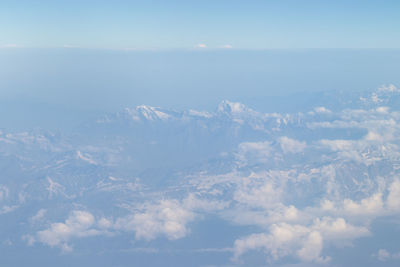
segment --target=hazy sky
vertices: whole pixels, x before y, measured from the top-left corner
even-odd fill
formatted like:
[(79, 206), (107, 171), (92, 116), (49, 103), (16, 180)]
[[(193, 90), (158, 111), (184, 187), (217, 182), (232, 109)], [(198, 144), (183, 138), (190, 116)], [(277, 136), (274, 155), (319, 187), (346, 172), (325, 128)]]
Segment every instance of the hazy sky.
[(87, 118), (93, 112), (101, 113), (144, 104), (180, 109), (191, 108), (213, 110), (222, 99), (243, 102), (260, 110), (270, 111), (270, 103), (277, 105), (271, 96), (330, 90), (366, 90), (376, 88), (383, 84), (399, 84), (398, 65), (400, 61), (400, 1), (372, 1), (364, 0), (344, 1), (300, 0), (260, 1), (211, 0), (195, 1), (133, 1), (33, 0), (1, 0), (0, 5), (0, 113), (0, 126), (18, 125), (33, 126), (40, 120), (65, 124), (68, 116), (74, 124), (79, 118)]
[(0, 46), (51, 47), (73, 46), (91, 48), (130, 49), (190, 49), (197, 46), (211, 48), (231, 47), (241, 49), (296, 48), (400, 48), (400, 21), (398, 17), (400, 9), (400, 1), (342, 0), (329, 1), (315, 0), (282, 0), (278, 1), (262, 0), (241, 1), (233, 0), (173, 1), (158, 0), (132, 1), (120, 0), (107, 1), (101, 0), (41, 0), (1, 0), (0, 5)]

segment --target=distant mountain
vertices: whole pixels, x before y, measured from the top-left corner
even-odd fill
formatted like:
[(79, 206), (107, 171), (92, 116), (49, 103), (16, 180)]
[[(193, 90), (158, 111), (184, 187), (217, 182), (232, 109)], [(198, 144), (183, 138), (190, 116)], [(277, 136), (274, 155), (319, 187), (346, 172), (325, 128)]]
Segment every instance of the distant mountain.
[[(124, 255), (130, 259), (150, 253), (168, 253), (166, 260), (173, 261), (179, 258), (179, 252), (204, 253), (207, 264), (247, 265), (254, 261), (265, 265), (265, 259), (274, 264), (304, 263), (309, 266), (323, 264), (342, 265), (341, 256), (337, 252), (350, 244), (353, 258), (363, 255), (363, 266), (376, 266), (378, 259), (374, 254), (378, 249), (400, 249), (397, 245), (387, 248), (375, 227), (385, 227), (385, 231), (395, 236), (399, 235), (393, 218), (400, 216), (400, 101), (400, 90), (393, 86), (387, 86), (358, 96), (341, 94), (315, 98), (307, 110), (290, 113), (261, 113), (242, 104), (223, 100), (214, 111), (177, 111), (143, 105), (103, 116), (79, 126), (73, 133), (58, 133), (37, 129), (24, 132), (0, 131), (0, 234), (2, 251), (11, 251), (7, 258), (10, 263), (13, 254), (21, 250), (33, 261), (37, 253), (61, 252), (78, 258), (97, 255), (97, 266), (108, 266), (104, 261), (104, 251), (113, 255), (117, 262)], [(223, 240), (218, 241), (218, 234), (226, 234)], [(247, 257), (249, 251), (254, 251), (254, 258)], [(77, 266), (85, 266), (81, 260)]]

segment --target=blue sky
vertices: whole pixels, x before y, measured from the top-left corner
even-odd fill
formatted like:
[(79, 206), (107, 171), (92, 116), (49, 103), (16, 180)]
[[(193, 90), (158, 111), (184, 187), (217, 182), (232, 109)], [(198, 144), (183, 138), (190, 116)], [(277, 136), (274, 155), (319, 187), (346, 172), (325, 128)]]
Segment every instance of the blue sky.
[[(0, 124), (7, 125), (37, 123), (37, 118), (59, 122), (59, 115), (72, 115), (74, 122), (88, 111), (87, 116), (92, 116), (91, 111), (101, 113), (143, 104), (181, 109), (190, 108), (212, 110), (224, 99), (241, 102), (264, 111), (272, 111), (268, 103), (275, 103), (271, 96), (285, 96), (295, 93), (334, 90), (368, 90), (386, 84), (399, 84), (398, 65), (400, 54), (400, 20), (398, 16), (400, 9), (400, 1), (324, 1), (300, 0), (261, 1), (211, 0), (195, 1), (130, 1), (120, 0), (18, 1), (1, 0), (0, 5), (0, 112), (11, 112), (13, 116), (0, 116)], [(28, 107), (31, 111), (29, 119), (24, 109)]]
[(202, 43), (210, 49), (229, 47), (240, 49), (249, 49), (348, 48), (400, 48), (400, 20), (398, 16), (400, 9), (400, 1), (370, 1), (366, 0), (348, 1), (287, 0), (277, 1), (244, 1), (226, 0), (210, 1), (126, 1), (122, 0), (108, 1), (78, 1), (74, 0), (64, 1), (13, 1), (3, 0), (0, 4), (0, 46), (49, 47), (73, 47), (119, 49), (191, 49)]

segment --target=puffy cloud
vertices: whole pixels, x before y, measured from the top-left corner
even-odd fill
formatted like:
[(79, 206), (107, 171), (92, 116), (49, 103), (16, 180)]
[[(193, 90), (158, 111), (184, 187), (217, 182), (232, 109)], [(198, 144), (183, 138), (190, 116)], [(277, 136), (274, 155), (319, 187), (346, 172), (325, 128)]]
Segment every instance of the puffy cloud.
[[(193, 194), (189, 194), (182, 202), (173, 199), (163, 200), (155, 204), (147, 203), (140, 208), (129, 215), (115, 219), (103, 217), (97, 220), (90, 212), (76, 210), (71, 212), (69, 216), (64, 222), (52, 223), (48, 229), (37, 232), (36, 236), (25, 235), (23, 238), (30, 246), (37, 241), (53, 247), (55, 246), (60, 248), (65, 252), (73, 251), (69, 241), (75, 238), (81, 238), (104, 234), (110, 234), (116, 231), (134, 231), (136, 239), (152, 240), (160, 236), (166, 236), (168, 239), (173, 240), (185, 237), (190, 232), (186, 225), (195, 218), (195, 214), (194, 210), (209, 212), (220, 210), (226, 207), (227, 203), (223, 202), (203, 199), (197, 197)], [(44, 217), (46, 210), (40, 209), (36, 215), (31, 218), (32, 223), (40, 220)]]
[(284, 136), (280, 138), (279, 137), (279, 141), (281, 148), (282, 149), (284, 153), (298, 153), (303, 151), (306, 147), (306, 143), (305, 142), (301, 142)]
[(364, 227), (357, 227), (347, 223), (343, 218), (334, 219), (327, 217), (321, 219), (317, 218), (311, 225), (292, 224), (284, 223), (272, 224), (269, 228), (269, 233), (263, 233), (253, 234), (235, 241), (234, 246), (234, 259), (237, 260), (245, 253), (250, 250), (261, 250), (268, 254), (271, 258), (275, 260), (292, 255), (296, 255), (300, 261), (322, 263), (329, 261), (330, 257), (325, 257), (321, 255), (324, 247), (324, 242), (331, 242), (346, 241), (363, 236), (368, 235), (369, 231)]
[(245, 204), (249, 206), (256, 207), (262, 207), (266, 208), (274, 206), (279, 203), (281, 191), (280, 189), (276, 188), (272, 182), (267, 182), (263, 184), (246, 182), (245, 179), (242, 187), (234, 193), (234, 200), (240, 203)]
[(236, 155), (239, 160), (243, 163), (252, 162), (250, 163), (264, 162), (268, 162), (273, 151), (273, 147), (271, 146), (271, 142), (267, 141), (263, 141), (265, 142), (246, 142), (239, 144), (238, 148), (238, 152)]
[(310, 262), (314, 261), (320, 263), (321, 263), (325, 262), (329, 260), (329, 258), (324, 258), (320, 256), (323, 246), (323, 240), (321, 234), (318, 232), (314, 231), (312, 232), (311, 232), (303, 243), (303, 247), (299, 250), (298, 249), (297, 254), (302, 261)]
[(319, 107), (314, 108), (314, 110), (316, 113), (325, 114), (330, 114), (333, 112), (325, 107), (321, 106)]
[(236, 240), (234, 244), (234, 259), (237, 260), (241, 255), (250, 250), (265, 249), (269, 241), (269, 237), (267, 234), (261, 233), (259, 234), (251, 234), (251, 235), (241, 239)]
[(189, 230), (186, 226), (186, 224), (194, 219), (195, 215), (191, 210), (184, 208), (177, 200), (163, 200), (156, 204), (147, 204), (142, 211), (140, 211), (129, 216), (117, 219), (115, 225), (116, 229), (120, 229), (128, 231), (134, 231), (137, 239), (151, 240), (160, 235), (165, 235), (168, 239), (173, 240), (185, 237)]
[(336, 218), (336, 219), (329, 217), (323, 217), (322, 219), (318, 218), (314, 219), (313, 226), (312, 224), (311, 228), (320, 232), (321, 232), (324, 237), (328, 240), (337, 240), (342, 241), (351, 240), (359, 237), (366, 236), (370, 234), (369, 230), (363, 226), (355, 226), (348, 223), (346, 221), (344, 218)]
[(236, 240), (234, 244), (234, 259), (237, 260), (241, 255), (250, 250), (261, 250), (268, 254), (275, 260), (290, 255), (296, 254), (300, 259), (308, 262), (317, 261), (321, 261), (322, 259), (320, 255), (322, 248), (322, 238), (319, 233), (312, 232), (306, 227), (299, 225), (292, 225), (285, 223), (273, 224), (270, 228), (269, 234), (262, 233), (258, 234), (253, 234), (244, 238)]
[(394, 210), (400, 210), (400, 180), (398, 179), (397, 179), (390, 185), (389, 190), (389, 194), (387, 198), (387, 205), (389, 209)]
[(384, 210), (383, 209), (384, 204), (382, 198), (382, 194), (380, 193), (376, 193), (369, 197), (363, 199), (358, 203), (350, 199), (345, 199), (343, 202), (344, 207), (344, 211), (347, 212), (352, 215), (361, 215), (365, 214), (376, 215)]
[[(56, 246), (61, 248), (65, 252), (69, 252), (73, 249), (68, 243), (70, 239), (79, 238), (98, 235), (102, 232), (93, 228), (95, 223), (95, 218), (91, 213), (84, 211), (76, 210), (72, 211), (66, 221), (62, 223), (52, 223), (48, 229), (37, 232), (36, 239), (38, 241), (53, 247)], [(32, 242), (32, 240), (28, 240), (28, 242)]]

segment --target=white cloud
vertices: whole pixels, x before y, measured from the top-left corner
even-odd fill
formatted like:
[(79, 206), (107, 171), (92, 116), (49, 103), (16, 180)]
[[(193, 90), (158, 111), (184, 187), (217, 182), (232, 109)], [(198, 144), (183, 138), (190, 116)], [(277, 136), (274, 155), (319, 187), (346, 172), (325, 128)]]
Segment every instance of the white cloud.
[(271, 145), (271, 142), (267, 141), (263, 141), (265, 142), (246, 142), (239, 144), (238, 148), (238, 152), (236, 156), (241, 162), (245, 163), (249, 162), (251, 163), (264, 162), (268, 162), (270, 159), (271, 154), (273, 151), (273, 149)]
[(389, 111), (389, 107), (382, 106), (377, 108), (376, 107), (376, 112), (384, 114), (387, 114)]
[(23, 46), (16, 44), (11, 43), (9, 44), (0, 45), (0, 48), (22, 48)]
[(385, 249), (379, 249), (377, 253), (376, 254), (372, 254), (372, 256), (377, 257), (379, 261), (386, 262), (384, 261), (396, 260), (396, 261), (400, 259), (400, 252), (394, 253), (392, 253)]
[[(289, 255), (297, 254), (300, 259), (310, 262), (313, 261), (318, 261), (320, 258), (320, 251), (322, 250), (322, 246), (315, 251), (308, 247), (314, 240), (309, 240), (310, 229), (300, 225), (292, 225), (285, 223), (275, 224), (270, 225), (269, 234), (259, 233), (261, 234), (253, 234), (244, 238), (236, 240), (234, 244), (234, 259), (237, 260), (241, 255), (250, 250), (262, 250), (275, 260), (285, 257)], [(311, 238), (315, 238), (314, 234)]]
[(43, 219), (47, 211), (46, 209), (40, 209), (35, 215), (30, 218), (30, 221), (33, 223), (40, 221)]
[(312, 232), (311, 232), (303, 243), (301, 249), (297, 251), (297, 254), (302, 261), (309, 262), (313, 262), (322, 263), (326, 262), (330, 259), (328, 258), (324, 258), (319, 255), (321, 254), (323, 247), (323, 240), (321, 234), (318, 232), (314, 231)]
[(201, 44), (197, 44), (195, 47), (195, 48), (202, 49), (207, 48), (207, 45), (203, 43), (199, 43)]
[(314, 110), (316, 113), (325, 114), (330, 114), (333, 112), (325, 107), (321, 106), (319, 107), (314, 108)]
[(143, 210), (126, 217), (117, 219), (115, 225), (116, 229), (135, 232), (136, 239), (152, 240), (161, 235), (163, 235), (172, 240), (178, 239), (186, 236), (189, 231), (187, 227), (187, 223), (193, 220), (196, 215), (188, 209), (185, 209), (177, 200), (163, 200), (156, 204), (146, 204)]
[(389, 190), (389, 194), (387, 198), (387, 205), (389, 209), (394, 210), (400, 210), (400, 180), (398, 179), (397, 179), (390, 185)]
[(283, 150), (284, 153), (298, 153), (303, 151), (306, 147), (306, 143), (289, 138), (285, 136), (279, 138), (279, 142), (282, 150)]
[(376, 193), (369, 197), (363, 199), (358, 203), (350, 199), (346, 199), (343, 201), (344, 205), (344, 211), (356, 216), (365, 214), (376, 215), (384, 210), (383, 209), (384, 204), (382, 198), (382, 194), (380, 193)]
[[(67, 243), (72, 239), (98, 235), (102, 232), (93, 228), (95, 223), (95, 218), (91, 213), (84, 211), (76, 210), (72, 211), (66, 221), (62, 223), (52, 223), (48, 229), (37, 232), (36, 241), (38, 241), (53, 247), (56, 246), (60, 248), (65, 252), (70, 252), (73, 248)], [(28, 242), (32, 242), (32, 240), (28, 240)]]
[(265, 233), (253, 234), (235, 241), (234, 246), (234, 259), (237, 260), (245, 253), (250, 250), (262, 250), (274, 260), (277, 260), (292, 255), (297, 255), (300, 261), (320, 263), (324, 263), (330, 260), (330, 257), (326, 257), (322, 256), (323, 248), (325, 242), (335, 242), (342, 241), (346, 242), (353, 239), (363, 236), (368, 235), (369, 231), (363, 227), (357, 227), (347, 223), (343, 218), (334, 219), (326, 217), (321, 219), (317, 218), (312, 224), (308, 226), (297, 224), (280, 223), (271, 225), (269, 229), (269, 234)]
[(370, 234), (369, 230), (363, 226), (355, 226), (350, 224), (343, 218), (336, 218), (336, 219), (329, 217), (323, 217), (322, 219), (318, 218), (314, 219), (314, 221), (311, 228), (318, 231), (323, 235), (325, 239), (329, 240), (333, 240), (344, 241), (350, 240), (364, 236), (366, 236)]
[(232, 45), (228, 44), (220, 46), (220, 48), (225, 49), (231, 49), (234, 47)]
[(281, 193), (282, 193), (280, 189), (274, 187), (274, 185), (270, 180), (262, 184), (256, 182), (252, 182), (250, 178), (245, 178), (244, 182), (239, 190), (235, 191), (233, 199), (242, 204), (245, 204), (251, 207), (257, 207), (270, 208), (280, 203), (280, 197)]
[(383, 249), (379, 249), (378, 252), (377, 256), (380, 261), (384, 261), (388, 260), (391, 256), (387, 250)]
[(400, 92), (400, 88), (399, 90), (395, 85), (391, 84), (387, 85), (384, 85), (379, 88), (378, 87), (378, 91), (383, 92)]
[(199, 211), (212, 212), (220, 210), (222, 210), (227, 207), (229, 203), (225, 201), (212, 200), (206, 199), (202, 199), (198, 197), (193, 193), (191, 193), (182, 201), (182, 205), (183, 205), (185, 209), (193, 211), (194, 210)]
[(268, 244), (269, 240), (269, 236), (263, 233), (259, 233), (261, 234), (251, 234), (251, 235), (241, 239), (236, 240), (234, 244), (234, 259), (238, 261), (239, 257), (245, 253), (250, 250), (255, 250), (262, 249), (266, 248), (266, 244)]

